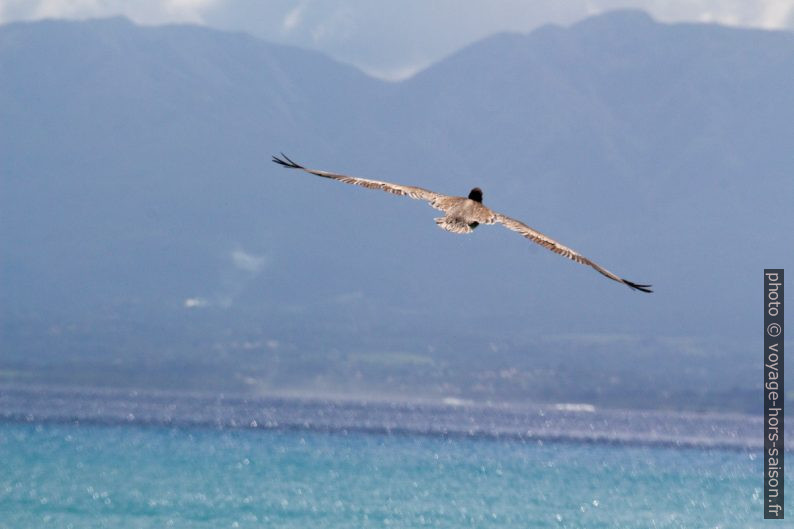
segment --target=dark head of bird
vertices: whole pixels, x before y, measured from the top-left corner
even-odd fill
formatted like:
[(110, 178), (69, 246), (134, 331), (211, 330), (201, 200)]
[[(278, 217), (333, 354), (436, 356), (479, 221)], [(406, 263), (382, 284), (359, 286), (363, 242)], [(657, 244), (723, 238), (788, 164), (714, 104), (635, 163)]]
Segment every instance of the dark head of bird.
[(477, 187), (474, 187), (470, 192), (468, 196), (469, 199), (477, 202), (482, 203), (483, 195), (483, 193), (481, 189)]

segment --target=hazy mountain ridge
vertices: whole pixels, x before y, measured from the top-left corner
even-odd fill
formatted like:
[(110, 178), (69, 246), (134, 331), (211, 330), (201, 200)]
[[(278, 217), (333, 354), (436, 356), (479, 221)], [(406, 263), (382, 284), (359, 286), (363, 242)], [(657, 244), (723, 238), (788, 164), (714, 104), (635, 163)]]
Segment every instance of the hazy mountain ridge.
[[(794, 37), (791, 33), (751, 31), (700, 25), (661, 25), (636, 12), (620, 12), (590, 19), (570, 28), (546, 27), (526, 35), (498, 35), (475, 44), (401, 83), (384, 83), (313, 52), (272, 45), (247, 36), (185, 26), (138, 27), (122, 19), (11, 24), (0, 28), (0, 157), (3, 161), (0, 236), (2, 243), (3, 347), (8, 379), (86, 380), (230, 388), (318, 387), (341, 391), (419, 392), (487, 399), (585, 399), (610, 405), (674, 406), (691, 401), (715, 409), (729, 397), (733, 409), (753, 409), (760, 368), (750, 351), (756, 341), (761, 268), (792, 263), (792, 248), (779, 246), (794, 225), (789, 212), (794, 164)], [(281, 150), (307, 165), (462, 194), (475, 185), (484, 187), (486, 204), (524, 220), (630, 279), (656, 283), (655, 295), (639, 296), (502, 230), (485, 227), (470, 237), (454, 237), (435, 228), (427, 206), (286, 171), (271, 164), (268, 156)], [(199, 373), (193, 378), (178, 375), (188, 368)]]

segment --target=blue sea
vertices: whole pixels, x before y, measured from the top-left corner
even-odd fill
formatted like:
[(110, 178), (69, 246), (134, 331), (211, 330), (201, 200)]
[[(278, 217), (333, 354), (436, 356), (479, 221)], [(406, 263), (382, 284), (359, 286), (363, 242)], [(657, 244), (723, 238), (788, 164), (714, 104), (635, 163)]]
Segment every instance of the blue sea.
[[(561, 528), (750, 528), (778, 522), (763, 522), (762, 459), (752, 431), (757, 420), (739, 417), (601, 412), (585, 407), (555, 406), (522, 409), (430, 404), (347, 403), (282, 399), (257, 400), (138, 395), (0, 391), (0, 528), (294, 528), (438, 527)], [(680, 442), (658, 430), (669, 431), (678, 420)], [(706, 439), (706, 431), (724, 439)]]

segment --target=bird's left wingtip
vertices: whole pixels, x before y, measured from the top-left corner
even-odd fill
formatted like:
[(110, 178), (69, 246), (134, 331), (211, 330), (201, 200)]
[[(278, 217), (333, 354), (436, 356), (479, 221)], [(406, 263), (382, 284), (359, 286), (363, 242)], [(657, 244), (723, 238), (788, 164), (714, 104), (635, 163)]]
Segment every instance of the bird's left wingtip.
[(303, 169), (303, 167), (292, 160), (282, 152), (280, 155), (281, 157), (274, 155), (272, 157), (273, 162), (288, 168)]

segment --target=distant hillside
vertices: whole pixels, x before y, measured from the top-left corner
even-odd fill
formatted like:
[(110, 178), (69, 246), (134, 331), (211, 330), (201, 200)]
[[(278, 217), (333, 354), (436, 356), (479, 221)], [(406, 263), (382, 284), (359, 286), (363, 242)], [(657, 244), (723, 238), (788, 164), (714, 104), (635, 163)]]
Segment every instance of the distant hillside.
[[(679, 407), (756, 411), (760, 399), (760, 291), (762, 268), (794, 265), (792, 201), (794, 184), (794, 34), (690, 24), (659, 24), (640, 12), (622, 11), (591, 18), (569, 28), (545, 27), (526, 35), (503, 34), (479, 41), (402, 83), (381, 82), (316, 53), (270, 44), (248, 36), (189, 26), (139, 27), (124, 19), (19, 23), (0, 26), (0, 252), (2, 322), (0, 383), (101, 384), (235, 391), (301, 390), (459, 397), (486, 400), (582, 400), (608, 406)], [(286, 171), (269, 162), (279, 150), (310, 166), (463, 194), (478, 184), (488, 205), (530, 224), (631, 280), (654, 283), (654, 295), (638, 294), (499, 228), (483, 227), (469, 237), (453, 236), (434, 227), (435, 211), (420, 203)]]

